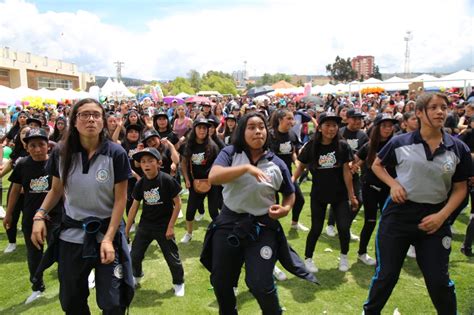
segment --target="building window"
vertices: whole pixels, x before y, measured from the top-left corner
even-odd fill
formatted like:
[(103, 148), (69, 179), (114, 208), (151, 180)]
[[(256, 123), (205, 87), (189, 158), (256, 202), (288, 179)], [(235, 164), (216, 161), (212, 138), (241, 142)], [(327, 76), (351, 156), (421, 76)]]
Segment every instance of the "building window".
[(73, 88), (73, 84), (72, 80), (61, 79), (57, 79), (45, 77), (39, 77), (38, 80), (38, 88), (56, 89), (57, 88), (68, 89), (72, 89)]
[(4, 69), (0, 69), (0, 78), (5, 78), (9, 79), (9, 70)]

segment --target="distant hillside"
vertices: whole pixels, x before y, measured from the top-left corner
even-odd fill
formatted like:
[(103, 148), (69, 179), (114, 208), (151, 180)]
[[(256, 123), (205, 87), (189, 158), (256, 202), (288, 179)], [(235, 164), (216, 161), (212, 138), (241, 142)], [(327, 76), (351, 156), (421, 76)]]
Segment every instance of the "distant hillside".
[[(150, 84), (151, 81), (142, 80), (140, 79), (128, 78), (124, 77), (123, 80), (125, 86), (140, 86), (146, 84)], [(96, 76), (96, 84), (100, 87), (102, 87), (105, 83), (109, 77), (103, 76)]]

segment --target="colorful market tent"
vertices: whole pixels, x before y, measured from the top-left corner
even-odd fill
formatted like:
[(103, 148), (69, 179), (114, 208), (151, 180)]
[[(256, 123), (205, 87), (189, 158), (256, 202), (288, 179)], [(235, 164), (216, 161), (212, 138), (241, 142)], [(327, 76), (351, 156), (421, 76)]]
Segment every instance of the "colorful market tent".
[(282, 80), (278, 82), (277, 82), (272, 85), (272, 88), (276, 90), (279, 89), (290, 89), (295, 88), (297, 87), (283, 80)]

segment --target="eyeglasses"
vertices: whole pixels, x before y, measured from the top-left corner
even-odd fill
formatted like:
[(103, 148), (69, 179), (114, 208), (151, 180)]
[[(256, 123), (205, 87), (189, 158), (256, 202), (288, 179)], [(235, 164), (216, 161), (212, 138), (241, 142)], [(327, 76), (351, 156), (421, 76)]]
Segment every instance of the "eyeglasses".
[(90, 117), (97, 121), (97, 120), (101, 119), (102, 115), (100, 112), (91, 112), (93, 113), (87, 112), (82, 112), (75, 115), (82, 121), (86, 121), (90, 119)]

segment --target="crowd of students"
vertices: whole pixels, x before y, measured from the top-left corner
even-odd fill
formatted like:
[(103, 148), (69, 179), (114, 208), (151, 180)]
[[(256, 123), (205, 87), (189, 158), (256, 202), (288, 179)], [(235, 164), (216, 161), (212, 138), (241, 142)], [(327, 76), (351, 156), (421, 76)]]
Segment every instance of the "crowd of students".
[[(349, 247), (351, 238), (360, 240), (357, 257), (364, 264), (377, 267), (364, 310), (366, 314), (379, 314), (396, 283), (405, 255), (416, 257), (425, 278), (430, 296), (439, 314), (452, 314), (456, 309), (454, 290), (448, 271), (452, 224), (474, 194), (471, 188), (471, 156), (474, 152), (474, 102), (467, 102), (455, 95), (436, 93), (418, 95), (411, 94), (369, 95), (362, 100), (329, 95), (316, 103), (288, 97), (257, 101), (246, 97), (217, 99), (198, 103), (156, 103), (146, 97), (141, 103), (125, 101), (100, 104), (94, 99), (84, 99), (70, 106), (63, 105), (45, 110), (15, 108), (10, 117), (0, 116), (0, 130), (4, 130), (3, 147), (13, 151), (2, 163), (0, 177), (11, 173), (4, 224), (9, 242), (5, 254), (16, 250), (17, 225), (22, 212), (22, 229), (27, 247), (27, 260), (33, 292), (25, 302), (29, 303), (40, 297), (45, 288), (41, 273), (54, 262), (59, 262), (60, 304), (66, 313), (88, 314), (89, 288), (96, 286), (97, 302), (105, 314), (123, 314), (133, 299), (134, 290), (144, 276), (142, 265), (147, 247), (156, 239), (169, 266), (176, 296), (185, 296), (184, 277), (174, 226), (180, 217), (185, 217), (186, 231), (179, 242), (185, 244), (193, 242), (193, 221), (203, 218), (205, 198), (212, 221), (205, 238), (201, 261), (211, 273), (211, 280), (222, 315), (237, 313), (234, 291), (237, 286), (242, 264), (246, 265), (246, 282), (265, 315), (282, 313), (273, 279), (284, 280), (287, 275), (275, 266), (277, 259), (287, 271), (317, 284), (314, 273), (318, 272), (315, 248), (325, 224), (326, 210), (330, 204), (326, 234), (333, 237), (338, 234), (340, 245), (339, 271), (349, 271)], [(303, 259), (292, 250), (277, 219), (285, 216), (291, 211), (291, 229), (308, 233)], [(471, 216), (461, 250), (466, 256), (472, 256), (474, 217), (471, 201)], [(360, 236), (351, 233), (351, 224), (363, 205), (364, 223)], [(378, 213), (381, 217), (375, 253), (368, 253), (367, 247), (376, 226)], [(298, 221), (305, 202), (310, 202), (311, 226), (307, 227)], [(304, 179), (311, 181), (311, 193), (306, 201), (299, 186)], [(187, 209), (181, 209), (181, 198), (187, 195)], [(438, 269), (426, 262), (439, 260)], [(42, 250), (47, 240), (48, 246), (45, 255)]]

